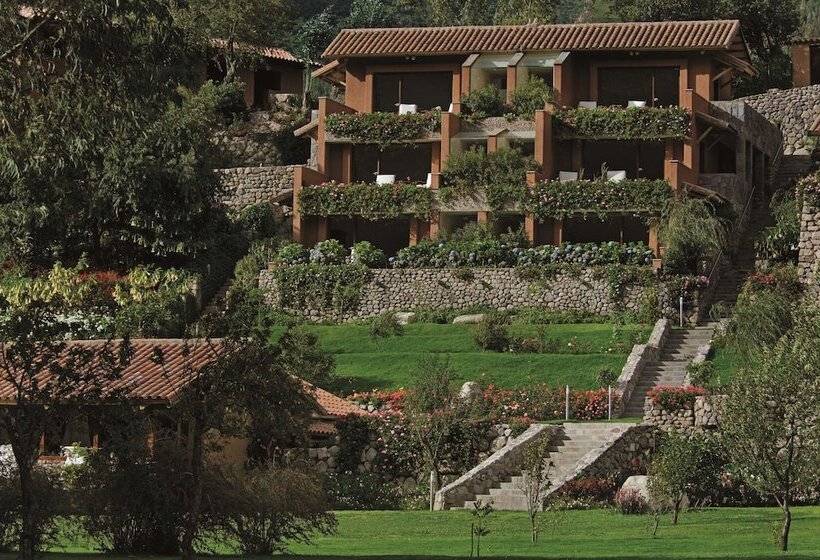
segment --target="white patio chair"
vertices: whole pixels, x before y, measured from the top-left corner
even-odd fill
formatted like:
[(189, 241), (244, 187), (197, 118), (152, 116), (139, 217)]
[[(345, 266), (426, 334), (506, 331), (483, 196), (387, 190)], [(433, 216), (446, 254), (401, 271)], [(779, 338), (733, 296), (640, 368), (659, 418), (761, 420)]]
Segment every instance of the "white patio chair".
[(622, 182), (627, 178), (625, 170), (616, 170), (612, 171), (607, 171), (606, 175), (607, 181), (616, 182)]
[(629, 100), (627, 106), (627, 107), (632, 108), (642, 108), (646, 107), (646, 101), (633, 100)]
[(580, 108), (593, 109), (597, 108), (598, 104), (597, 101), (579, 101), (578, 106)]
[(381, 185), (386, 184), (394, 184), (396, 180), (396, 176), (393, 174), (376, 174), (376, 183)]
[(418, 106), (415, 104), (399, 104), (399, 115), (414, 114), (418, 112)]
[(572, 171), (559, 171), (559, 182), (568, 182), (577, 181), (579, 178), (579, 173)]

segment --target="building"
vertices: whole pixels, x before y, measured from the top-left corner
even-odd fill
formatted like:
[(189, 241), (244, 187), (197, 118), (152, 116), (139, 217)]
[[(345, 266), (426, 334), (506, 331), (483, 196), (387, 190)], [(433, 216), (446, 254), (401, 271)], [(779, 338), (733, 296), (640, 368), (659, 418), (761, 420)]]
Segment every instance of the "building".
[[(111, 432), (111, 423), (119, 419), (116, 414), (109, 414), (106, 410), (123, 403), (142, 410), (148, 419), (147, 436), (149, 445), (160, 434), (184, 438), (186, 429), (175, 414), (173, 406), (184, 393), (189, 384), (195, 381), (200, 372), (226, 351), (222, 339), (131, 339), (127, 348), (131, 356), (119, 372), (94, 392), (97, 400), (82, 399), (82, 406), (72, 407), (77, 413), (63, 415), (64, 424), (57, 426), (50, 426), (40, 438), (40, 463), (60, 463), (66, 459), (65, 448), (105, 448)], [(311, 443), (326, 443), (337, 435), (337, 423), (348, 417), (368, 414), (353, 403), (304, 381), (305, 392), (315, 401), (314, 409), (306, 412), (309, 416), (307, 434)], [(219, 437), (219, 453), (223, 462), (242, 463), (247, 459), (248, 441), (244, 439)], [(90, 350), (96, 356), (119, 352), (119, 341), (91, 340), (69, 342), (63, 350), (64, 355), (71, 356), (73, 344)], [(0, 379), (0, 407), (16, 407), (16, 388), (6, 379)], [(43, 366), (39, 381), (45, 384), (48, 368)], [(0, 449), (7, 442), (0, 428)]]
[[(296, 133), (313, 138), (313, 159), (294, 173), (293, 238), (308, 245), (333, 236), (347, 244), (367, 239), (391, 254), (402, 247), (475, 221), (493, 223), (499, 228), (522, 227), (534, 244), (555, 244), (567, 241), (644, 241), (660, 256), (657, 228), (658, 207), (610, 209), (603, 218), (590, 216), (589, 208), (570, 208), (560, 217), (548, 218), (517, 202), (500, 208), (477, 196), (442, 202), (439, 195), (450, 158), (470, 148), (492, 153), (511, 146), (535, 158), (538, 168), (520, 177), (532, 189), (596, 188), (609, 178), (628, 191), (636, 181), (657, 180), (668, 182), (670, 196), (685, 191), (733, 202), (740, 210), (754, 183), (764, 186), (777, 147), (746, 125), (752, 109), (732, 106), (734, 78), (754, 73), (738, 21), (659, 22), (342, 30), (323, 53), (326, 64), (312, 74), (344, 90), (343, 102), (322, 98), (315, 119)], [(347, 183), (374, 183), (400, 181), (431, 189), (437, 202), (429, 216), (406, 214), (385, 219), (323, 212), (313, 214), (299, 203), (308, 188), (336, 183), (341, 197)], [(467, 96), (493, 83), (508, 104), (515, 100), (515, 92), (533, 78), (541, 78), (552, 90), (552, 100), (528, 118), (495, 115), (481, 120), (467, 114)], [(361, 133), (357, 139), (333, 134), (340, 117), (350, 124), (366, 127), (371, 113), (394, 113), (393, 124), (441, 109), (441, 117), (429, 131), (413, 139), (379, 146)], [(657, 123), (659, 130), (648, 130), (641, 122)], [(620, 130), (618, 122), (633, 123)]]
[(813, 85), (820, 84), (820, 38), (815, 37), (813, 38), (805, 38), (794, 42), (791, 46), (793, 87), (803, 87)]

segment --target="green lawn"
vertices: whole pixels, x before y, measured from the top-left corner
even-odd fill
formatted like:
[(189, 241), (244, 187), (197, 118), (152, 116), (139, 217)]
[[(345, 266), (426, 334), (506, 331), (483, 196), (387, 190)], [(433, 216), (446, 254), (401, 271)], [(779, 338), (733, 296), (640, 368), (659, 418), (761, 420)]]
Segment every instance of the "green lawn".
[(741, 363), (741, 357), (738, 351), (730, 347), (720, 347), (714, 349), (711, 359), (714, 362), (715, 370), (722, 384), (726, 385), (730, 383), (735, 374), (740, 367)]
[[(482, 540), (482, 558), (639, 558), (666, 559), (689, 558), (742, 558), (746, 559), (783, 558), (801, 559), (820, 558), (820, 507), (795, 508), (790, 552), (783, 556), (777, 551), (772, 534), (773, 524), (779, 520), (779, 510), (774, 508), (722, 508), (684, 513), (678, 526), (674, 526), (664, 517), (657, 538), (652, 538), (648, 530), (650, 516), (624, 516), (612, 510), (571, 511), (545, 514), (541, 539), (535, 546), (530, 543), (528, 522), (525, 512), (494, 512), (487, 521), (491, 533)], [(317, 539), (313, 545), (293, 547), (293, 551), (308, 559), (361, 557), (387, 559), (422, 559), (469, 556), (471, 515), (467, 512), (339, 512), (337, 535)]]
[[(538, 337), (552, 341), (556, 353), (530, 354), (499, 353), (484, 351), (474, 344), (471, 325), (412, 324), (407, 326), (402, 336), (372, 339), (367, 325), (312, 325), (305, 327), (317, 334), (323, 349), (335, 355), (338, 381), (334, 389), (344, 393), (375, 389), (393, 389), (408, 386), (424, 357), (435, 355), (447, 360), (455, 371), (459, 381), (479, 380), (505, 387), (525, 386), (533, 383), (566, 384), (579, 389), (595, 388), (595, 375), (603, 368), (619, 373), (634, 342), (646, 340), (651, 328), (645, 325), (623, 325), (615, 338), (618, 343), (613, 348), (613, 326), (605, 324), (512, 325), (511, 332), (519, 336)], [(282, 331), (278, 328), (271, 336), (278, 337)]]

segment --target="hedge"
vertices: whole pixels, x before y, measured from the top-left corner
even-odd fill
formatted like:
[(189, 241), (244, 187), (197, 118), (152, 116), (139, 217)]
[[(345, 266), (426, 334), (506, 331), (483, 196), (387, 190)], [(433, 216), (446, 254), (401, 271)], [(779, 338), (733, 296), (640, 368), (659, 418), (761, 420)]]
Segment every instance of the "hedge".
[(408, 214), (420, 219), (430, 219), (433, 203), (433, 193), (429, 188), (409, 183), (383, 184), (367, 183), (357, 183), (343, 184), (330, 183), (321, 185), (302, 187), (299, 196), (299, 206), (302, 214), (310, 216), (356, 216), (369, 220), (393, 218)]
[(409, 143), (429, 135), (440, 127), (441, 117), (441, 111), (436, 110), (425, 112), (400, 115), (396, 113), (379, 112), (369, 113), (336, 113), (328, 115), (325, 122), (326, 130), (335, 136), (347, 139), (354, 143), (373, 144), (383, 147), (393, 144)]
[(608, 107), (563, 109), (555, 113), (555, 119), (565, 128), (561, 132), (564, 136), (603, 139), (617, 139), (621, 140), (634, 139), (650, 140), (681, 139), (688, 134), (691, 117), (683, 107), (665, 107), (626, 108), (614, 106)]

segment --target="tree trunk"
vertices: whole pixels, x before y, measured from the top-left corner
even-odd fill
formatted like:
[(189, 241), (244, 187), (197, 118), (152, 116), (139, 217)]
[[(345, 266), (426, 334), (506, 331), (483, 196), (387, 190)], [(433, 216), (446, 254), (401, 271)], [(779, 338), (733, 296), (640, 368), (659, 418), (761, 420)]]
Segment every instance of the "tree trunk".
[(19, 557), (23, 560), (33, 560), (36, 552), (37, 529), (34, 517), (35, 499), (33, 485), (32, 467), (30, 463), (26, 462), (18, 463), (18, 470), (20, 482), (21, 494), (21, 529), (19, 547)]
[(678, 522), (679, 514), (682, 501), (682, 497), (678, 495), (678, 498), (674, 501), (673, 506), (673, 525), (676, 525)]
[(183, 514), (183, 524), (181, 540), (181, 553), (183, 560), (193, 560), (197, 557), (194, 548), (194, 541), (198, 532), (198, 523), (200, 515), (202, 496), (202, 476), (204, 455), (203, 450), (203, 434), (200, 428), (201, 424), (196, 420), (192, 420), (190, 429), (192, 434), (188, 468), (189, 486), (185, 494), (185, 510)]
[(792, 516), (791, 514), (788, 495), (784, 499), (782, 508), (783, 510), (783, 524), (780, 537), (780, 545), (781, 551), (788, 551), (788, 543), (791, 521)]
[(438, 489), (439, 481), (439, 477), (438, 473), (436, 469), (431, 469), (430, 474), (429, 506), (431, 511), (435, 510), (434, 509), (435, 501), (435, 496)]

